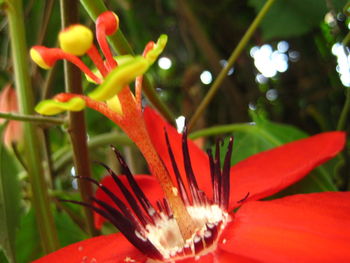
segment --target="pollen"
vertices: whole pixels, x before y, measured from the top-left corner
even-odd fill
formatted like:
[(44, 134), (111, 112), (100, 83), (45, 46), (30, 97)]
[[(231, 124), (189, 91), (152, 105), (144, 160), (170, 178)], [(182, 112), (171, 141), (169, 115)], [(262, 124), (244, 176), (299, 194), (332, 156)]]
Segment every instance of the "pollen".
[(81, 25), (77, 24), (79, 25), (73, 25), (65, 29), (59, 33), (59, 40), (60, 46), (62, 50), (68, 53), (79, 56), (83, 55), (89, 50), (92, 45), (93, 39), (93, 35), (90, 29), (85, 26)]

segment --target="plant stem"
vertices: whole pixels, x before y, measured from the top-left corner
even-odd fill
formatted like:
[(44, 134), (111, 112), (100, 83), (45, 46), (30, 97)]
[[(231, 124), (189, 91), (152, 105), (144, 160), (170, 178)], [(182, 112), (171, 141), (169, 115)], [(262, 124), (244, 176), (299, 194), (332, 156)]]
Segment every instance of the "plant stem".
[[(91, 170), (87, 144), (86, 127), (85, 123), (84, 112), (68, 112), (69, 120), (69, 132), (73, 150), (74, 162), (75, 169), (78, 176), (91, 177)], [(79, 69), (73, 65), (65, 61), (64, 65), (65, 85), (66, 91), (70, 93), (82, 94), (81, 74)], [(78, 10), (79, 2), (76, 0), (61, 0), (60, 3), (62, 28), (66, 28), (71, 24), (78, 22)], [(78, 180), (78, 187), (83, 201), (87, 203), (91, 203), (91, 196), (93, 196), (93, 191), (91, 183), (86, 180)], [(84, 207), (84, 211), (86, 216), (86, 230), (90, 236), (96, 234), (96, 231), (94, 227), (93, 216), (92, 211), (88, 208)]]
[(10, 120), (17, 120), (27, 122), (33, 122), (47, 124), (51, 124), (60, 125), (65, 123), (65, 120), (62, 118), (52, 117), (48, 117), (32, 115), (26, 115), (14, 113), (10, 113), (0, 112), (0, 118), (2, 118)]
[[(174, 124), (175, 116), (165, 104), (161, 101), (149, 79), (146, 74), (144, 77), (143, 84), (144, 93), (155, 108), (157, 108), (160, 113), (166, 118), (168, 122)], [(112, 46), (117, 53), (121, 55), (128, 54), (134, 54), (134, 53), (125, 37), (120, 28), (116, 33), (109, 37), (109, 41)], [(108, 10), (107, 9), (102, 0), (79, 0), (88, 13), (95, 22), (96, 18), (103, 12)]]
[[(43, 170), (41, 166), (41, 159), (40, 152), (41, 146), (38, 139), (36, 127), (32, 122), (25, 122), (23, 126), (24, 128), (24, 140), (26, 152), (26, 160), (28, 168), (32, 191), (32, 202), (35, 213), (40, 236), (41, 245), (46, 254), (55, 250), (59, 247), (58, 242), (57, 234), (50, 205), (47, 185), (44, 179)], [(28, 51), (26, 45), (24, 22), (24, 18), (21, 0), (9, 0), (5, 2), (5, 8), (8, 18), (11, 43), (12, 55), (14, 69), (15, 83), (17, 91), (20, 110), (20, 114), (29, 115), (33, 114), (34, 103), (33, 102), (33, 93), (29, 76), (28, 61), (27, 57)]]
[(337, 126), (337, 130), (345, 130), (346, 126), (346, 121), (348, 117), (348, 115), (350, 108), (350, 88), (346, 88), (346, 100), (340, 116)]
[(227, 74), (232, 67), (235, 62), (248, 43), (251, 37), (273, 4), (277, 0), (267, 0), (267, 1), (254, 20), (240, 41), (237, 46), (231, 54), (230, 58), (229, 58), (227, 63), (224, 68), (223, 68), (206, 95), (203, 100), (198, 107), (196, 111), (190, 121), (188, 125), (189, 131), (194, 125), (211, 101), (227, 75)]

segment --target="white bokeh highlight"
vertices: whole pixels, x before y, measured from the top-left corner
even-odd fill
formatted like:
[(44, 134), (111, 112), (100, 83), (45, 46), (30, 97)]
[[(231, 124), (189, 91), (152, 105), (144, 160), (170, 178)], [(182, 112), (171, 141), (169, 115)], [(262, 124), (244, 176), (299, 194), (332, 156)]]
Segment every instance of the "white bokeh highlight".
[(158, 65), (161, 69), (166, 70), (170, 69), (172, 65), (172, 60), (171, 62), (170, 58), (166, 57), (161, 57), (160, 59), (159, 57), (158, 64)]
[(211, 83), (213, 79), (211, 72), (210, 72), (206, 70), (207, 71), (203, 71), (200, 76), (200, 79), (202, 83), (207, 85)]
[(350, 54), (349, 50), (340, 43), (335, 43), (332, 47), (331, 51), (333, 52), (331, 53), (337, 57), (337, 62), (336, 71), (339, 73), (340, 79), (342, 83), (345, 87), (350, 87)]

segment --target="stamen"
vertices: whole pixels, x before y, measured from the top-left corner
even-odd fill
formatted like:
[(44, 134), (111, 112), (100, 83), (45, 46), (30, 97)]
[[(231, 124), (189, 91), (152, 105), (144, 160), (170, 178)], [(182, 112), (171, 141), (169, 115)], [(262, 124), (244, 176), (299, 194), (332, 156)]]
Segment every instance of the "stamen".
[(118, 28), (119, 23), (118, 18), (113, 12), (108, 11), (103, 13), (97, 18), (96, 23), (96, 34), (97, 40), (102, 51), (106, 59), (109, 70), (111, 70), (117, 66), (118, 65), (116, 61), (114, 59), (111, 51), (109, 46), (107, 42), (106, 36), (109, 35), (113, 34)]
[(103, 77), (106, 77), (108, 73), (107, 69), (106, 68), (103, 60), (95, 45), (93, 43), (91, 47), (87, 52), (88, 56), (89, 56), (96, 66), (98, 70), (99, 70)]
[(59, 48), (57, 51), (57, 56), (61, 55), (61, 58), (66, 60), (74, 64), (75, 65), (81, 70), (89, 77), (95, 82), (98, 84), (102, 84), (102, 80), (93, 73), (78, 57), (64, 52), (63, 51), (59, 52), (58, 53)]
[(59, 48), (47, 48), (43, 46), (34, 46), (33, 48), (32, 46), (30, 53), (32, 58), (39, 66), (43, 67), (42, 63), (37, 58), (41, 58), (44, 63), (45, 61), (46, 67), (43, 68), (46, 68), (51, 67), (55, 64), (57, 60), (62, 60), (64, 59), (74, 64), (75, 65), (94, 81), (99, 84), (102, 82), (101, 79), (96, 76), (78, 57), (74, 55), (65, 52)]

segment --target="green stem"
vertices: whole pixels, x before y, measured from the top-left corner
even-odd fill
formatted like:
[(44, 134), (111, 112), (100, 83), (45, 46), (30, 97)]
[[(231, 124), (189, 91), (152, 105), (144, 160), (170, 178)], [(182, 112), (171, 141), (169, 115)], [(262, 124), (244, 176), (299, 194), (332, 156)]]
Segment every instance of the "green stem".
[[(337, 130), (345, 130), (346, 126), (346, 122), (350, 108), (350, 89), (348, 86), (346, 89), (346, 98), (344, 106), (340, 115), (339, 120), (337, 126)], [(348, 44), (350, 40), (350, 32), (348, 32), (348, 33), (342, 42), (344, 49), (344, 50), (347, 54), (346, 48), (345, 48)]]
[[(114, 34), (110, 36), (109, 37), (110, 43), (117, 53), (122, 55), (125, 54), (134, 54), (133, 50), (132, 49), (121, 30), (119, 28), (118, 31)], [(107, 9), (103, 2), (104, 1), (96, 0), (80, 0), (81, 3), (91, 18), (92, 18), (95, 22), (97, 18), (102, 12), (107, 11)]]
[[(36, 126), (30, 122), (25, 122), (23, 126), (24, 128), (24, 141), (26, 152), (26, 158), (32, 190), (32, 202), (35, 213), (40, 236), (40, 241), (45, 253), (51, 252), (59, 248), (57, 234), (50, 205), (47, 185), (44, 179), (43, 170), (41, 166), (41, 159), (40, 152), (41, 146), (37, 134)], [(27, 55), (28, 55), (26, 44), (22, 3), (20, 0), (7, 0), (5, 8), (8, 18), (11, 43), (12, 55), (14, 69), (15, 83), (18, 94), (20, 113), (24, 115), (29, 115), (33, 114), (34, 103), (33, 102), (33, 93), (29, 76), (28, 61)]]
[(346, 99), (345, 104), (343, 108), (340, 116), (339, 119), (337, 126), (337, 130), (345, 130), (346, 126), (346, 121), (348, 117), (348, 115), (350, 108), (350, 88), (346, 88)]
[[(158, 109), (158, 110), (170, 123), (174, 124), (175, 116), (165, 104), (161, 101), (149, 79), (145, 74), (143, 82), (144, 92), (147, 97), (154, 107)], [(109, 37), (109, 41), (112, 46), (117, 53), (121, 55), (128, 54), (134, 54), (134, 53), (125, 37), (120, 28), (116, 33)], [(91, 18), (95, 21), (96, 19), (102, 12), (107, 11), (107, 9), (102, 0), (79, 0), (88, 13)]]
[(252, 127), (251, 125), (247, 123), (242, 123), (244, 124), (233, 124), (223, 125), (213, 126), (209, 128), (199, 130), (192, 133), (189, 136), (190, 139), (196, 139), (201, 137), (214, 136), (220, 134), (226, 133), (230, 133), (234, 131), (239, 131), (250, 132), (252, 131)]
[[(86, 127), (85, 123), (84, 112), (68, 112), (69, 120), (69, 131), (73, 152), (75, 169), (78, 176), (91, 177), (91, 171), (90, 162), (87, 145)], [(82, 94), (81, 74), (79, 69), (73, 65), (65, 61), (64, 65), (65, 85), (66, 91), (70, 93)], [(61, 0), (60, 3), (62, 28), (67, 28), (70, 24), (78, 23), (78, 10), (79, 2), (76, 0)], [(82, 200), (86, 203), (92, 203), (91, 198), (93, 195), (93, 191), (91, 183), (86, 180), (78, 180), (78, 186)], [(94, 227), (93, 216), (92, 212), (89, 208), (85, 207), (84, 210), (86, 218), (86, 229), (90, 236), (96, 234), (96, 231)]]
[(29, 122), (33, 122), (47, 124), (51, 124), (60, 125), (65, 123), (65, 120), (62, 118), (52, 117), (48, 117), (32, 115), (26, 115), (14, 113), (10, 113), (0, 112), (0, 118), (2, 118), (10, 120), (15, 120)]
[(343, 46), (347, 46), (350, 40), (350, 33), (349, 31), (345, 37), (342, 42)]
[[(109, 133), (101, 134), (90, 139), (89, 139), (88, 143), (88, 147), (89, 151), (99, 147), (108, 145), (112, 144), (130, 146), (134, 145), (127, 135), (117, 133), (117, 132), (114, 131)], [(71, 146), (66, 146), (57, 151), (56, 151), (53, 157), (54, 169), (57, 172), (64, 167), (70, 162), (72, 161), (73, 154), (72, 151)]]
[(200, 104), (197, 109), (190, 121), (188, 125), (189, 131), (194, 125), (202, 114), (211, 101), (224, 80), (226, 78), (227, 74), (232, 67), (235, 62), (248, 43), (251, 37), (273, 4), (277, 0), (267, 0), (267, 1), (254, 20), (240, 41), (237, 46), (232, 53), (225, 67), (221, 71), (201, 103)]

